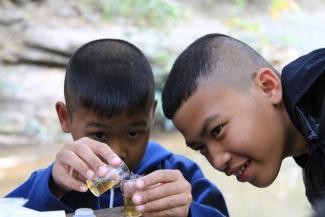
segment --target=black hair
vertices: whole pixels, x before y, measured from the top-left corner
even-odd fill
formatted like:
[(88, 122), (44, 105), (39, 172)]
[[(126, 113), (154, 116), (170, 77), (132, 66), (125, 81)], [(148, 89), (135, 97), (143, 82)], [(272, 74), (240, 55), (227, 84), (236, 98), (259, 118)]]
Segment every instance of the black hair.
[(68, 112), (71, 119), (73, 117), (73, 113), (77, 110), (79, 106), (92, 111), (97, 115), (101, 116), (110, 117), (126, 112), (132, 114), (142, 109), (145, 109), (152, 105), (154, 98), (154, 80), (152, 70), (150, 64), (144, 54), (135, 46), (125, 41), (116, 39), (99, 39), (88, 43), (80, 47), (72, 56), (68, 62), (64, 84), (64, 93)]
[(162, 105), (164, 113), (167, 118), (172, 119), (174, 115), (183, 103), (194, 93), (197, 88), (198, 84), (201, 79), (213, 79), (216, 86), (224, 87), (230, 85), (235, 88), (246, 90), (249, 85), (253, 75), (259, 68), (264, 67), (270, 68), (276, 72), (276, 71), (266, 60), (250, 47), (246, 44), (236, 39), (226, 35), (217, 33), (215, 34), (208, 34), (196, 40), (185, 49), (176, 60), (172, 67), (164, 86), (162, 94)]

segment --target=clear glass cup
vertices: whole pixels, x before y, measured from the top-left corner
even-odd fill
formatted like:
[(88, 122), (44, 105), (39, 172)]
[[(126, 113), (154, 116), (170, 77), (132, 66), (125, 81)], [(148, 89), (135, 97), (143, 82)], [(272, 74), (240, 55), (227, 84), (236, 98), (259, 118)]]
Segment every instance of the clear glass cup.
[(96, 177), (92, 179), (87, 180), (86, 182), (89, 189), (94, 195), (98, 197), (105, 192), (121, 182), (124, 178), (130, 175), (130, 171), (126, 164), (122, 161), (120, 165), (116, 168), (109, 165), (107, 165), (108, 171), (108, 172), (105, 176), (101, 177)]
[(136, 205), (133, 203), (132, 198), (135, 193), (141, 191), (141, 190), (136, 187), (136, 180), (142, 176), (140, 175), (134, 174), (130, 174), (130, 175), (126, 177), (121, 181), (120, 185), (123, 196), (124, 206), (124, 213), (125, 217), (137, 217), (142, 216), (142, 213), (136, 210)]

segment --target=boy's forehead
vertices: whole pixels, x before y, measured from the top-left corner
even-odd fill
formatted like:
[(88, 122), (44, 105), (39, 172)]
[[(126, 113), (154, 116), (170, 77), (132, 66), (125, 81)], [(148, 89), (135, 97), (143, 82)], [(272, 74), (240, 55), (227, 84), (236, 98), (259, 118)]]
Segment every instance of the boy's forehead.
[(204, 97), (212, 97), (212, 96), (216, 97), (226, 92), (228, 90), (227, 89), (224, 85), (220, 84), (213, 79), (214, 78), (208, 77), (210, 78), (200, 79), (198, 80), (196, 84), (196, 89), (195, 87), (191, 94), (183, 103), (187, 101), (193, 100), (198, 101), (205, 101), (205, 98), (201, 98)]
[(205, 88), (201, 88), (201, 85), (198, 85), (197, 87), (187, 99), (183, 101), (178, 109), (175, 113), (173, 119), (173, 121), (175, 125), (179, 130), (191, 128), (196, 122), (200, 122), (200, 120), (204, 118), (204, 114), (206, 109), (209, 92), (204, 91)]
[(105, 117), (124, 116), (128, 116), (130, 117), (149, 113), (153, 108), (155, 104), (153, 103), (146, 103), (140, 106), (132, 106), (130, 105), (120, 108), (118, 106), (103, 106), (91, 107), (79, 105), (73, 110), (73, 114), (77, 113), (81, 113), (85, 115), (93, 115), (97, 116), (101, 118)]
[(183, 125), (184, 128), (188, 128), (192, 123), (202, 124), (205, 119), (216, 115), (221, 116), (225, 111), (231, 107), (235, 106), (234, 95), (237, 91), (228, 88), (222, 87), (217, 87), (213, 85), (213, 82), (207, 80), (203, 80), (198, 83), (197, 88), (193, 92), (187, 99), (182, 102), (179, 108), (175, 113), (173, 120), (174, 124), (181, 127)]
[(150, 110), (145, 109), (138, 111), (133, 112), (123, 111), (113, 114), (109, 116), (105, 116), (105, 114), (99, 114), (95, 111), (91, 109), (80, 107), (80, 108), (74, 111), (73, 114), (74, 119), (85, 119), (94, 122), (98, 121), (99, 122), (113, 122), (116, 120), (124, 119), (127, 122), (134, 122), (138, 123), (139, 122), (144, 122), (148, 120), (146, 119), (149, 119)]

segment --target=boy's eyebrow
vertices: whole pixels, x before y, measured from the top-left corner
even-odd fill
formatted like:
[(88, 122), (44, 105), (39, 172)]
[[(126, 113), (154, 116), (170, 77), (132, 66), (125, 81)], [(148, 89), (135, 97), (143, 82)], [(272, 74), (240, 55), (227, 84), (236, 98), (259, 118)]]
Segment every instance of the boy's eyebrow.
[(206, 118), (202, 125), (199, 136), (202, 137), (203, 137), (203, 136), (207, 130), (208, 127), (210, 123), (216, 119), (220, 118), (219, 117), (219, 115), (217, 114), (215, 114), (211, 116), (207, 118)]
[[(145, 126), (147, 125), (147, 121), (144, 119), (140, 120), (138, 120), (130, 124), (129, 123), (129, 127), (134, 127)], [(95, 122), (91, 122), (87, 124), (87, 126), (101, 128), (110, 128), (110, 126), (102, 123)]]
[(138, 120), (134, 122), (129, 125), (131, 127), (146, 126), (147, 124), (147, 123), (146, 119), (140, 119), (142, 120)]
[(100, 123), (96, 122), (91, 122), (87, 124), (87, 126), (101, 128), (110, 128), (110, 126)]

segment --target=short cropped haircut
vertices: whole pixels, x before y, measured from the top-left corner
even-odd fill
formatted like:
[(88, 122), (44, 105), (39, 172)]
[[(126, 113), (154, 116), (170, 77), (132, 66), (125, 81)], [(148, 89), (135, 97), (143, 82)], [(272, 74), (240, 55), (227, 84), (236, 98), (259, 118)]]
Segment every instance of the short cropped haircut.
[(125, 41), (116, 39), (100, 39), (88, 43), (79, 48), (72, 56), (68, 62), (64, 84), (64, 93), (68, 112), (70, 117), (73, 118), (73, 113), (80, 107), (90, 110), (99, 116), (110, 117), (126, 112), (132, 114), (147, 108), (153, 103), (155, 90), (153, 74), (150, 64), (144, 54), (135, 46)]
[(184, 50), (176, 60), (172, 67), (164, 86), (162, 94), (162, 104), (164, 115), (171, 120), (181, 106), (196, 90), (200, 80), (209, 79), (213, 79), (217, 87), (231, 87), (243, 90), (247, 90), (254, 74), (257, 70), (263, 67), (271, 68), (274, 72), (279, 73), (265, 59), (254, 50), (246, 44), (238, 40), (226, 35), (216, 33), (206, 35), (196, 40)]

